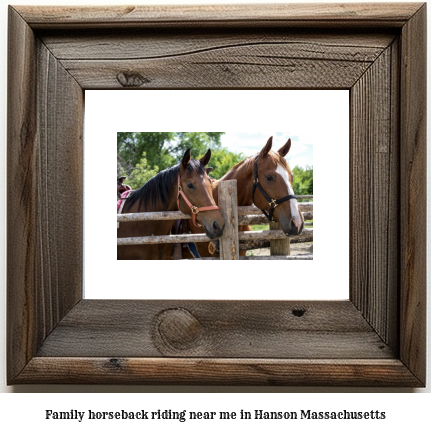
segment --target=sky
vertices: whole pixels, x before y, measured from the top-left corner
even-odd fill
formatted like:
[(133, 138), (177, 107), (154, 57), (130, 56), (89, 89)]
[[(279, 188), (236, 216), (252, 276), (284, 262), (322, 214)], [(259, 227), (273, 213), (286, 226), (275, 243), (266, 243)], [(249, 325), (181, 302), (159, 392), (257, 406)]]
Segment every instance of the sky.
[(298, 166), (304, 168), (313, 166), (313, 143), (307, 133), (296, 130), (287, 132), (226, 132), (222, 137), (222, 145), (231, 151), (236, 152), (242, 152), (246, 158), (260, 151), (266, 143), (269, 137), (273, 136), (273, 150), (277, 150), (285, 144), (290, 137), (292, 144), (291, 148), (286, 158), (291, 168)]

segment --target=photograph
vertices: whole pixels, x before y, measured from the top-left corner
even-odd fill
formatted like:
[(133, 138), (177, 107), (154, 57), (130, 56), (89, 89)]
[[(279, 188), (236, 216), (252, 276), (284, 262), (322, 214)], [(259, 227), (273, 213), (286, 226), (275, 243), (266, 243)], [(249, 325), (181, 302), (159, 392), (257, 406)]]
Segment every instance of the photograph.
[[(251, 259), (255, 257), (266, 259), (313, 259), (313, 145), (300, 143), (296, 135), (293, 140), (280, 131), (267, 138), (263, 133), (228, 132), (118, 132), (117, 137), (117, 213), (124, 216), (117, 219), (117, 260), (174, 259)], [(259, 148), (257, 152), (245, 157), (245, 149), (255, 150)], [(228, 188), (218, 187), (230, 180)], [(224, 203), (225, 208), (218, 208), (219, 201)], [(220, 254), (223, 244), (228, 250)], [(302, 166), (294, 165), (295, 161), (302, 162)], [(229, 195), (220, 199), (225, 190)], [(230, 149), (244, 149), (241, 153)], [(293, 161), (286, 161), (293, 154)], [(179, 213), (183, 218), (175, 220)]]

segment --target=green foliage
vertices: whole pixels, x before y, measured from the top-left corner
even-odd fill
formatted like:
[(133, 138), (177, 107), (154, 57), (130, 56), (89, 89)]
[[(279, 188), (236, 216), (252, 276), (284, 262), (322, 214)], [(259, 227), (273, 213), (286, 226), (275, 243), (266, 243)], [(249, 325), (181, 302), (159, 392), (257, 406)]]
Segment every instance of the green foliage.
[[(198, 159), (204, 155), (209, 148), (213, 152), (209, 165), (215, 169), (210, 176), (219, 179), (236, 164), (245, 158), (244, 154), (232, 152), (221, 146), (221, 137), (225, 132), (117, 132), (117, 176), (124, 175), (128, 178), (124, 181), (135, 189), (141, 186), (158, 172), (176, 164), (180, 161), (186, 149), (190, 147), (193, 158)], [(297, 195), (313, 195), (313, 167), (301, 168), (296, 166), (293, 170), (294, 176), (293, 187)]]
[(172, 154), (176, 157), (177, 162), (180, 161), (185, 151), (189, 148), (191, 148), (192, 158), (197, 159), (202, 156), (210, 149), (213, 151), (221, 148), (221, 135), (225, 134), (222, 132), (175, 132), (175, 141), (171, 143), (170, 152)]
[(175, 159), (170, 153), (168, 144), (175, 138), (175, 133), (169, 132), (156, 132), (152, 133), (138, 132), (117, 132), (117, 159), (120, 163), (122, 167), (126, 172), (137, 166), (145, 155), (149, 168), (157, 167), (162, 170), (176, 163)]
[(304, 169), (300, 167), (294, 167), (292, 171), (294, 175), (293, 184), (293, 188), (296, 195), (313, 195), (313, 167), (308, 166)]
[(147, 160), (144, 152), (143, 156), (135, 168), (131, 169), (128, 174), (124, 171), (119, 174), (124, 175), (128, 178), (125, 183), (132, 187), (133, 190), (140, 188), (144, 184), (150, 179), (158, 173), (158, 167), (151, 168), (148, 164)]
[(211, 172), (211, 176), (217, 179), (219, 179), (225, 175), (233, 166), (245, 158), (242, 153), (236, 153), (228, 151), (227, 148), (219, 148), (221, 149), (212, 150), (212, 154), (209, 166), (213, 167), (214, 171)]
[(203, 155), (209, 148), (214, 149), (220, 148), (221, 144), (220, 139), (223, 132), (117, 132), (117, 154), (120, 160), (125, 161), (135, 167), (139, 162), (145, 152), (148, 165), (152, 168), (157, 167), (161, 170), (165, 169), (179, 162), (187, 148), (191, 148), (192, 157), (196, 158), (198, 154)]
[(186, 150), (190, 147), (192, 157), (197, 159), (203, 156), (209, 148), (213, 151), (210, 163), (216, 170), (211, 174), (220, 177), (225, 173), (237, 162), (241, 160), (242, 156), (221, 147), (221, 137), (224, 132), (117, 132), (117, 176), (122, 175), (128, 176), (126, 182), (135, 188), (140, 186), (158, 172), (176, 164), (180, 161)]

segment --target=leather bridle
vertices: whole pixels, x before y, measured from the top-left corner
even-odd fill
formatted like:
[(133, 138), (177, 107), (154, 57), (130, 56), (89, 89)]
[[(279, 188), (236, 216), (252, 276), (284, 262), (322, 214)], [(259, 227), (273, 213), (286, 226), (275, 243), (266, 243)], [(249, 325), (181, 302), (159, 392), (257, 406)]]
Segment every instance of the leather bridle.
[(193, 206), (186, 196), (182, 189), (180, 181), (180, 175), (178, 175), (178, 189), (177, 202), (178, 210), (180, 210), (179, 200), (181, 195), (183, 198), (188, 207), (191, 209), (192, 213), (192, 219), (193, 223), (196, 227), (200, 227), (203, 226), (199, 224), (196, 220), (196, 215), (200, 212), (211, 210), (217, 210), (220, 208), (217, 206), (211, 206), (199, 207)]
[(258, 170), (257, 166), (258, 156), (256, 156), (254, 166), (254, 180), (252, 192), (252, 196), (253, 204), (255, 204), (254, 199), (254, 194), (257, 187), (267, 201), (270, 207), (269, 213), (262, 209), (261, 210), (265, 215), (270, 222), (277, 222), (273, 217), (273, 213), (276, 207), (280, 204), (286, 201), (293, 199), (297, 199), (296, 195), (288, 195), (282, 198), (275, 200), (270, 197), (265, 191), (259, 182), (258, 175)]

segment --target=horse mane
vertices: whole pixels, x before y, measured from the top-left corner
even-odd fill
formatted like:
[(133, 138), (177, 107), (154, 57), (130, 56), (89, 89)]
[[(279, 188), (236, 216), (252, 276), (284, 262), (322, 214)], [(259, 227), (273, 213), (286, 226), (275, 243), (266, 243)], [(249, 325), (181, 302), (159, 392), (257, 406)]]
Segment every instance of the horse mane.
[[(132, 192), (127, 199), (124, 207), (124, 212), (128, 211), (137, 202), (139, 202), (138, 208), (138, 212), (140, 212), (142, 203), (144, 206), (144, 211), (147, 207), (147, 204), (151, 203), (154, 208), (160, 202), (164, 208), (167, 208), (173, 188), (176, 188), (179, 171), (179, 164), (176, 165), (161, 171), (149, 180), (140, 188)], [(192, 158), (186, 168), (188, 173), (195, 172), (202, 175), (206, 174), (205, 167), (200, 161), (193, 159)]]
[[(219, 181), (223, 180), (227, 175), (238, 169), (243, 166), (247, 169), (248, 172), (254, 173), (254, 168), (255, 158), (261, 153), (257, 151), (257, 153), (244, 159), (233, 166)], [(277, 151), (271, 150), (268, 155), (277, 163), (281, 163), (289, 172), (291, 171), (289, 166), (287, 162), (284, 157), (278, 155)], [(271, 152), (275, 153), (277, 156), (271, 155)]]
[(246, 158), (234, 165), (225, 175), (221, 177), (218, 181), (222, 181), (227, 175), (233, 173), (231, 172), (235, 171), (243, 165), (246, 166), (247, 170), (252, 169), (253, 169), (254, 159), (256, 155), (254, 155)]

